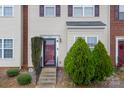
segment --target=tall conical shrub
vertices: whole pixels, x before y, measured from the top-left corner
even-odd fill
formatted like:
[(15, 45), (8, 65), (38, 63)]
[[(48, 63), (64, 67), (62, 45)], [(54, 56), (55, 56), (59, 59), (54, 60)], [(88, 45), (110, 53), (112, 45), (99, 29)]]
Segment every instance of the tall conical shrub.
[(90, 82), (94, 75), (94, 67), (93, 63), (91, 59), (91, 52), (88, 46), (85, 41), (86, 40), (84, 40), (80, 37), (79, 37), (70, 49), (65, 58), (64, 63), (64, 69), (65, 71), (70, 77), (74, 83), (79, 85), (82, 84), (86, 84), (90, 83)]
[(41, 53), (42, 49), (42, 38), (40, 37), (34, 37), (32, 38), (31, 39), (31, 43), (32, 55), (31, 53), (32, 59), (32, 63), (34, 67), (35, 71), (37, 67), (39, 62), (40, 62)]
[(103, 78), (110, 76), (113, 72), (113, 67), (110, 57), (107, 52), (103, 44), (99, 41), (92, 52), (92, 58), (94, 62), (95, 68), (95, 72), (93, 80), (96, 81), (100, 81), (105, 79)]

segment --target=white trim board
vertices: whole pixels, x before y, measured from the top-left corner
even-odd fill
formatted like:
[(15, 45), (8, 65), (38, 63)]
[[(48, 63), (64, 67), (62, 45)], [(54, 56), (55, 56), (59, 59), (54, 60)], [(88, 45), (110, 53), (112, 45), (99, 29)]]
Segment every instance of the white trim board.
[[(56, 40), (56, 67), (58, 67), (58, 58), (59, 46), (60, 40), (60, 36), (58, 36), (52, 35), (54, 36), (50, 35), (41, 35), (41, 37), (46, 38), (55, 38)], [(41, 52), (42, 60), (42, 67), (44, 67), (43, 56), (43, 43), (42, 45), (42, 54)]]

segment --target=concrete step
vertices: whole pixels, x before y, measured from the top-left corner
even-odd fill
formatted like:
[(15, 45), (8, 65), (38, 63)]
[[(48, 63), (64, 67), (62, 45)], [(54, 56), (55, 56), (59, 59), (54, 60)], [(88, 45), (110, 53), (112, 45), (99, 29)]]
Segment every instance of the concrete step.
[(52, 76), (56, 76), (56, 73), (41, 73), (42, 75), (40, 76), (48, 76), (48, 77)]
[(56, 83), (56, 68), (43, 68), (41, 74), (39, 78), (38, 85), (43, 86), (55, 85)]
[(56, 71), (52, 72), (47, 72), (42, 71), (42, 74), (46, 74), (47, 73), (47, 74), (51, 73), (55, 74), (54, 73), (56, 74)]
[(56, 80), (56, 77), (40, 77), (40, 80)]
[(56, 80), (42, 80), (37, 83), (39, 84), (56, 84)]
[(42, 71), (45, 72), (56, 72), (56, 68), (43, 68)]

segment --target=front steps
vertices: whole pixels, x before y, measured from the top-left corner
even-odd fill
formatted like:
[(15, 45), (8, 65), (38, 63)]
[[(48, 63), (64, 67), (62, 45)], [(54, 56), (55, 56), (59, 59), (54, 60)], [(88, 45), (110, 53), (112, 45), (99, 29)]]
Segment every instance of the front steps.
[(51, 87), (55, 87), (56, 83), (56, 67), (44, 67), (46, 68), (42, 68), (42, 71), (40, 76), (39, 79), (37, 86), (38, 87), (47, 87), (45, 88)]

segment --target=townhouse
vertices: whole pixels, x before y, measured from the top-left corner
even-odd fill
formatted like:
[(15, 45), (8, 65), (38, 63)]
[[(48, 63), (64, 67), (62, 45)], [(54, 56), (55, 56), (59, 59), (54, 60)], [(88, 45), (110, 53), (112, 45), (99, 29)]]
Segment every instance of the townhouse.
[(110, 34), (111, 32), (110, 37), (110, 42), (111, 40), (110, 44), (111, 50), (110, 48), (111, 52), (111, 55), (113, 62), (116, 66), (122, 66), (124, 63), (124, 48), (123, 50), (124, 46), (124, 7), (123, 5), (119, 5), (113, 6), (115, 5), (111, 6), (110, 7)]
[(0, 34), (0, 67), (20, 67), (22, 61), (21, 54), (22, 48), (21, 44), (22, 40), (21, 41), (22, 37), (21, 38), (22, 34), (22, 21), (21, 10), (21, 6), (7, 6), (1, 5), (0, 8), (0, 31), (1, 29)]
[[(123, 21), (117, 20), (115, 22), (115, 15), (118, 13), (115, 13), (115, 6), (99, 5), (45, 5), (25, 5), (23, 6), (1, 6), (0, 9), (1, 16), (0, 18), (1, 30), (0, 43), (1, 47), (0, 52), (1, 59), (0, 60), (0, 67), (32, 67), (31, 48), (31, 38), (36, 36), (44, 38), (43, 39), (43, 45), (41, 46), (42, 50), (41, 56), (42, 58), (42, 64), (41, 62), (42, 67), (50, 66), (59, 67), (63, 67), (64, 61), (64, 59), (68, 51), (78, 37), (82, 37), (86, 41), (89, 46), (91, 50), (93, 49), (98, 40), (102, 41), (106, 48), (109, 54), (111, 54), (112, 58), (113, 58), (113, 62), (115, 62), (115, 44), (116, 30), (121, 29), (120, 32), (119, 39), (121, 34), (122, 38), (123, 36), (122, 32), (123, 28), (124, 27), (120, 28), (120, 22), (122, 27), (123, 25)], [(118, 25), (117, 29), (116, 27), (117, 23)], [(8, 15), (10, 16), (5, 16)]]

